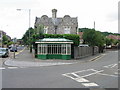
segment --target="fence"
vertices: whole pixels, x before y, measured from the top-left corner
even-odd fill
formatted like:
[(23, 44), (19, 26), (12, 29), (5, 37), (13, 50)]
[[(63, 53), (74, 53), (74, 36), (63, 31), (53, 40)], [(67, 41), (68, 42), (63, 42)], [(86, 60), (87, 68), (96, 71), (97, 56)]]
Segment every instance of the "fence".
[[(93, 55), (92, 54), (92, 49), (93, 51), (92, 47), (74, 47), (74, 59), (77, 59), (89, 56)], [(98, 51), (98, 47), (94, 47), (94, 54), (96, 54), (100, 51)]]

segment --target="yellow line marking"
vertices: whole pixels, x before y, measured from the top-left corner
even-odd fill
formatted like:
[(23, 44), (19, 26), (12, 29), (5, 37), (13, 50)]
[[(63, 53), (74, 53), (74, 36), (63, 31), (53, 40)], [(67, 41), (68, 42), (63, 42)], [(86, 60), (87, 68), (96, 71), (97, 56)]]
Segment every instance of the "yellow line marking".
[(24, 49), (23, 49), (18, 52), (14, 54), (17, 55), (24, 51), (25, 50), (25, 46)]
[(88, 60), (91, 61), (97, 60), (101, 58), (105, 55), (107, 54), (102, 54), (98, 56), (95, 57), (95, 58)]

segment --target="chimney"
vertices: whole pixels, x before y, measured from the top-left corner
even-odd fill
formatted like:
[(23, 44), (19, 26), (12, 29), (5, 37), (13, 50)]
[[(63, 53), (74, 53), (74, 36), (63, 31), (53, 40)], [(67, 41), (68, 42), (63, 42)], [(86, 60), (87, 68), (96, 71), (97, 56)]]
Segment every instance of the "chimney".
[(57, 15), (57, 9), (52, 9), (52, 18), (56, 18), (57, 17), (56, 13)]

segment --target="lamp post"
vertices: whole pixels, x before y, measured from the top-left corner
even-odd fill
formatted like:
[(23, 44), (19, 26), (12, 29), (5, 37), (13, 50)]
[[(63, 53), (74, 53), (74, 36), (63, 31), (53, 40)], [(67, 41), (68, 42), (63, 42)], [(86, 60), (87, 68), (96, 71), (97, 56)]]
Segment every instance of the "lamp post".
[[(31, 9), (17, 9), (17, 11), (26, 10), (28, 10), (29, 14), (29, 29), (30, 29), (31, 23), (30, 24), (31, 20)], [(29, 31), (29, 37), (28, 37), (30, 41), (30, 30)], [(29, 43), (29, 49), (30, 47), (30, 42)], [(30, 51), (31, 53), (31, 50)]]

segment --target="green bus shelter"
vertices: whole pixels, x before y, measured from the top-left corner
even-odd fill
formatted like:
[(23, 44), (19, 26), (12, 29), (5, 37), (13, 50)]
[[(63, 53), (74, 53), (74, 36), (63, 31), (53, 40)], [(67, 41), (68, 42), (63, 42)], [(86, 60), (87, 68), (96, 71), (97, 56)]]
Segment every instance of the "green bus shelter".
[(63, 38), (43, 38), (45, 39), (41, 39), (35, 42), (37, 45), (37, 58), (42, 59), (62, 59), (67, 60), (71, 59), (71, 44), (73, 43), (72, 40), (70, 40)]

